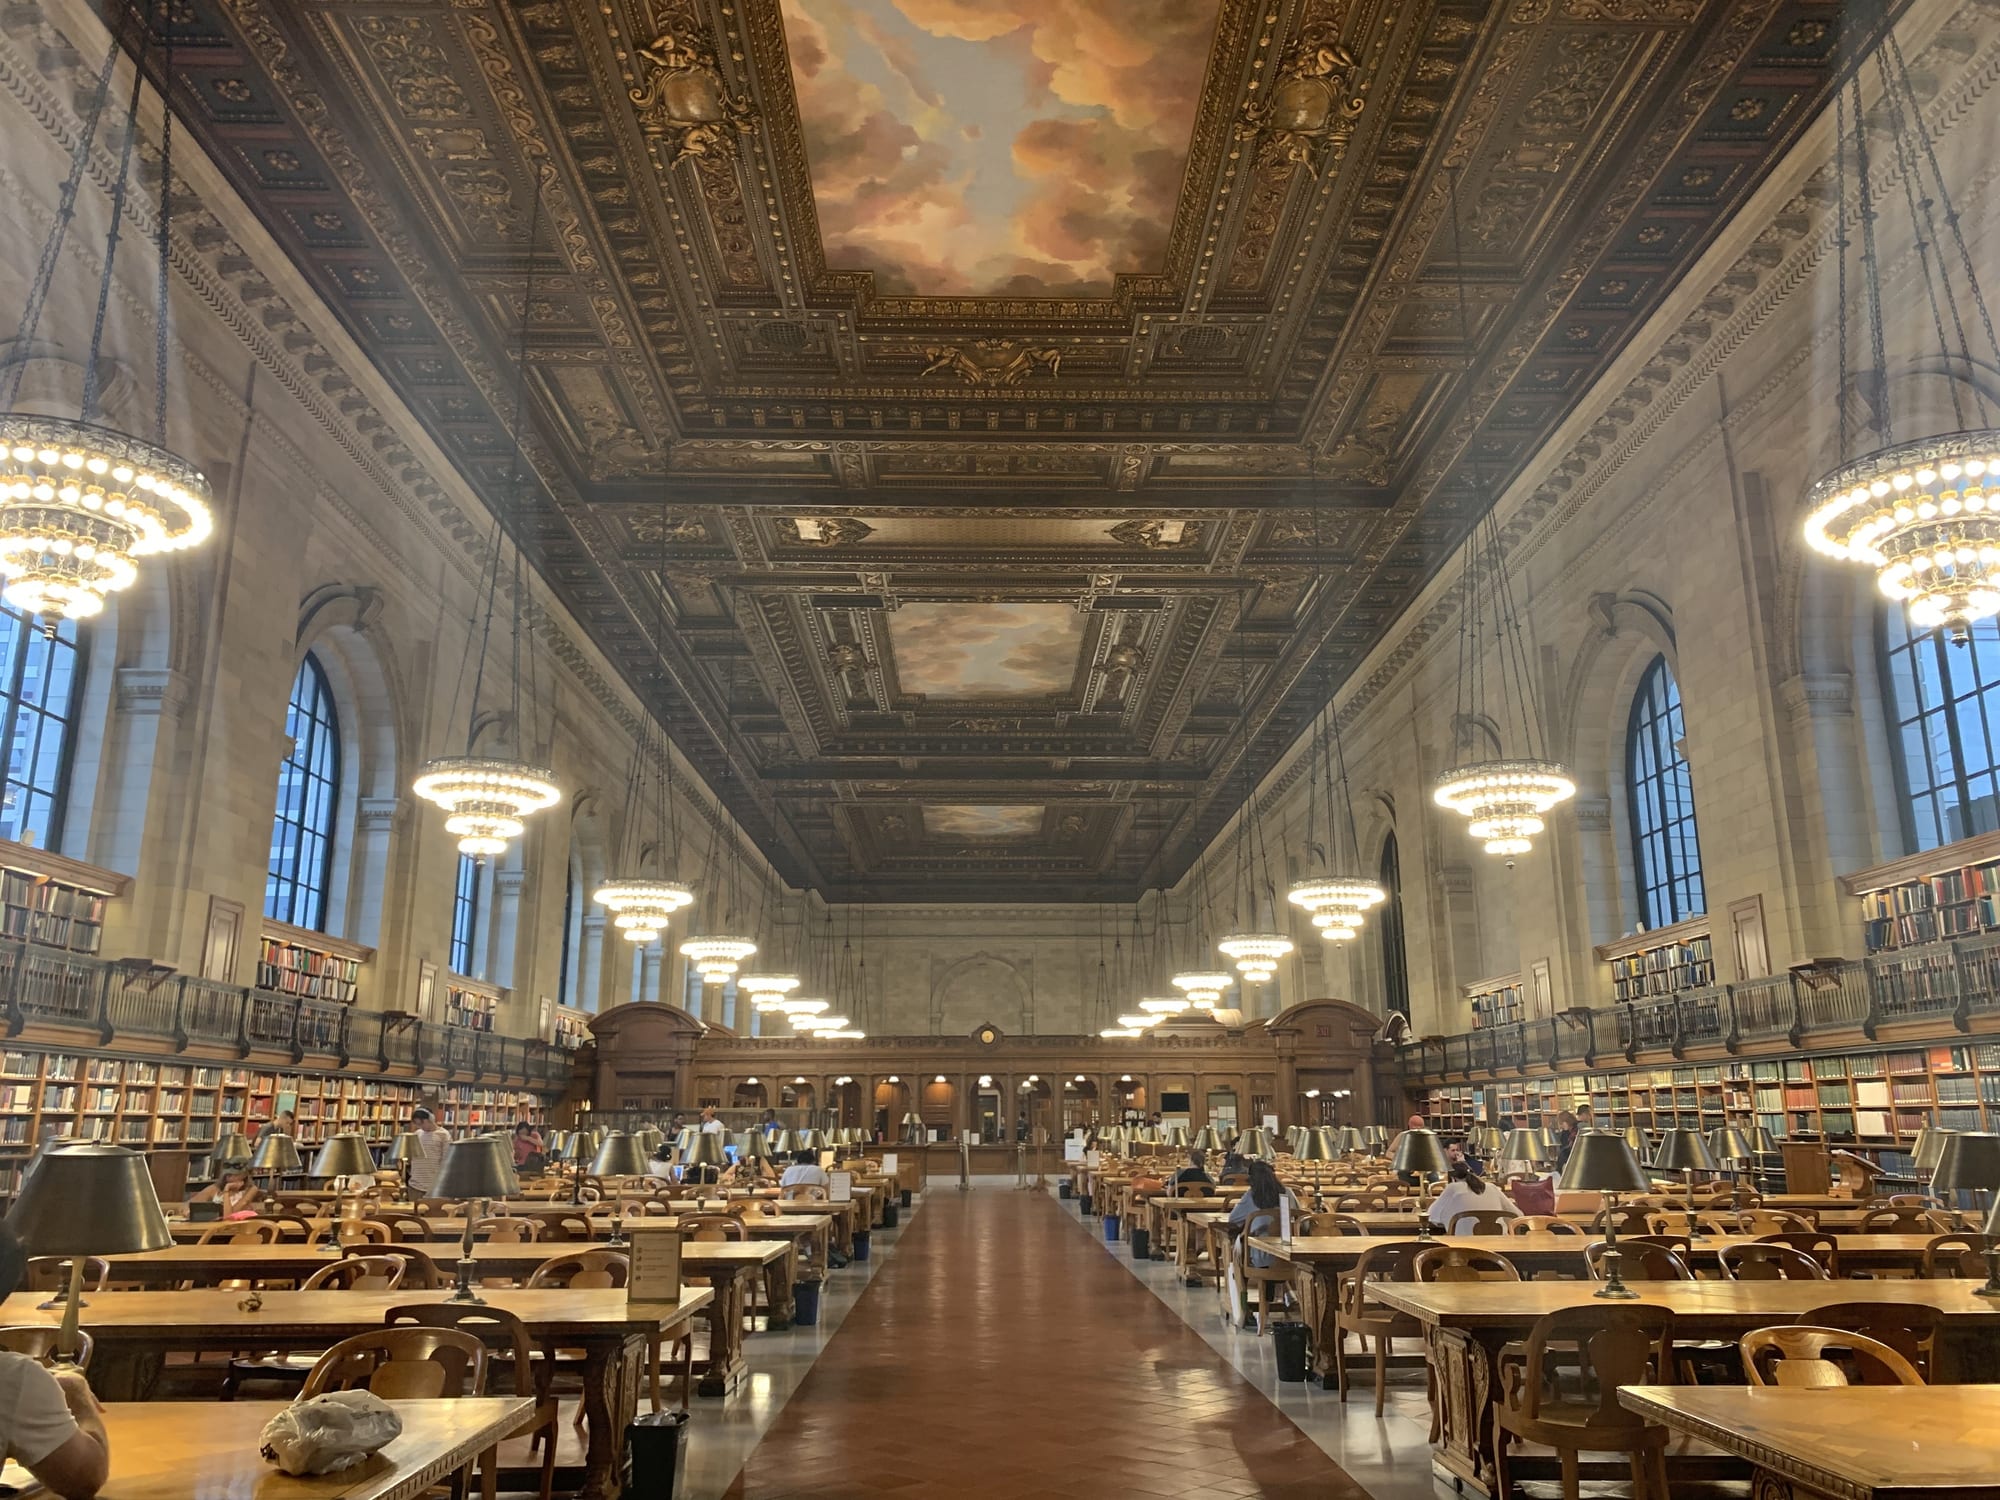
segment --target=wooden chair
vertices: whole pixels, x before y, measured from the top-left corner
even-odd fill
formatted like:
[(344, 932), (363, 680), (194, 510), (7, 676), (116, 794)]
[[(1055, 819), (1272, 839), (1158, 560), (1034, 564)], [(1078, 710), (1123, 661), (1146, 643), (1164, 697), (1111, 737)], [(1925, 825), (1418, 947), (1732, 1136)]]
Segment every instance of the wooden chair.
[(1514, 1216), (1502, 1210), (1486, 1209), (1475, 1209), (1458, 1212), (1452, 1216), (1447, 1232), (1451, 1236), (1498, 1236), (1506, 1233), (1508, 1224)]
[(540, 1221), (532, 1218), (512, 1216), (491, 1216), (474, 1219), (472, 1227), (475, 1238), (483, 1238), (487, 1243), (502, 1244), (517, 1244), (533, 1242), (539, 1239), (542, 1227)]
[(450, 1328), (387, 1326), (344, 1339), (327, 1350), (308, 1374), (300, 1399), (307, 1399), (329, 1391), (365, 1389), (386, 1400), (484, 1395), (488, 1355), (485, 1343), (473, 1334)]
[(1212, 1184), (1203, 1182), (1176, 1183), (1173, 1189), (1173, 1196), (1180, 1198), (1200, 1198), (1208, 1196), (1213, 1190)]
[(1387, 1363), (1394, 1338), (1422, 1339), (1423, 1326), (1413, 1317), (1367, 1300), (1365, 1288), (1370, 1281), (1413, 1282), (1415, 1256), (1426, 1247), (1415, 1241), (1394, 1241), (1373, 1246), (1364, 1252), (1353, 1268), (1338, 1278), (1334, 1316), (1334, 1357), (1340, 1401), (1346, 1402), (1348, 1390), (1346, 1337), (1351, 1334), (1362, 1340), (1363, 1353), (1369, 1339), (1375, 1340), (1375, 1416), (1381, 1417), (1385, 1403)]
[(1415, 1279), (1420, 1282), (1518, 1281), (1522, 1279), (1518, 1270), (1506, 1256), (1498, 1252), (1458, 1246), (1433, 1246), (1422, 1250), (1416, 1257), (1413, 1266)]
[(310, 1215), (284, 1210), (273, 1210), (264, 1216), (279, 1226), (281, 1241), (295, 1240), (306, 1246), (317, 1245), (328, 1232), (330, 1222), (323, 1213)]
[(780, 1189), (780, 1201), (798, 1201), (821, 1202), (829, 1201), (829, 1191), (822, 1185), (809, 1183), (796, 1183)]
[(1509, 1220), (1506, 1229), (1507, 1235), (1523, 1235), (1537, 1233), (1548, 1233), (1584, 1236), (1587, 1232), (1583, 1227), (1559, 1216), (1549, 1215), (1522, 1215)]
[(1985, 1242), (1983, 1236), (1964, 1234), (1940, 1234), (1929, 1240), (1924, 1251), (1921, 1274), (1924, 1279), (1986, 1279), (1988, 1272), (1983, 1252)]
[(393, 1248), (375, 1253), (381, 1256), (402, 1261), (405, 1269), (400, 1289), (417, 1290), (441, 1289), (452, 1285), (454, 1277), (444, 1272), (426, 1251), (405, 1243), (398, 1243)]
[(594, 1239), (594, 1229), (589, 1219), (581, 1212), (575, 1212), (540, 1218), (540, 1240), (559, 1242), (589, 1242)]
[(1259, 1333), (1267, 1331), (1272, 1324), (1273, 1288), (1279, 1289), (1279, 1304), (1291, 1288), (1292, 1274), (1290, 1265), (1272, 1257), (1267, 1265), (1258, 1265), (1249, 1243), (1253, 1236), (1277, 1237), (1280, 1229), (1280, 1214), (1276, 1208), (1253, 1210), (1234, 1239), (1231, 1255), (1241, 1284), (1247, 1291), (1255, 1291)]
[(527, 1288), (552, 1287), (579, 1289), (624, 1287), (629, 1273), (629, 1259), (624, 1253), (608, 1250), (586, 1250), (555, 1255), (539, 1264), (526, 1282)]
[(1617, 1236), (1621, 1240), (1648, 1232), (1647, 1216), (1650, 1211), (1645, 1205), (1627, 1204), (1602, 1207), (1590, 1220), (1590, 1228), (1597, 1233), (1604, 1233), (1608, 1225), (1615, 1224)]
[(332, 1289), (374, 1292), (393, 1291), (402, 1286), (409, 1263), (397, 1255), (350, 1255), (321, 1267), (305, 1280), (300, 1290)]
[(1923, 1304), (1897, 1304), (1874, 1302), (1829, 1303), (1802, 1315), (1798, 1325), (1834, 1329), (1867, 1336), (1897, 1351), (1928, 1383), (1932, 1373), (1943, 1315), (1939, 1309)]
[(195, 1243), (199, 1245), (222, 1244), (268, 1245), (278, 1242), (281, 1234), (280, 1225), (269, 1219), (257, 1218), (231, 1221), (220, 1221), (204, 1230)]
[(679, 1227), (682, 1239), (714, 1243), (719, 1242), (743, 1242), (749, 1239), (748, 1231), (741, 1217), (728, 1213), (700, 1213), (681, 1216)]
[(1738, 1211), (1737, 1219), (1741, 1232), (1767, 1239), (1773, 1235), (1793, 1233), (1808, 1234), (1817, 1232), (1813, 1223), (1801, 1215), (1787, 1211), (1762, 1208), (1751, 1208)]
[(1931, 1232), (1932, 1226), (1924, 1207), (1913, 1205), (1877, 1207), (1863, 1214), (1857, 1232), (1865, 1234), (1911, 1234)]
[(1373, 1212), (1385, 1212), (1389, 1210), (1389, 1200), (1386, 1195), (1375, 1193), (1343, 1196), (1336, 1201), (1335, 1210), (1346, 1213)]
[[(1683, 1210), (1649, 1212), (1646, 1217), (1646, 1234), (1650, 1237), (1668, 1237), (1687, 1238), (1688, 1212)], [(1737, 1213), (1732, 1210), (1720, 1213), (1697, 1211), (1694, 1216), (1697, 1227), (1705, 1234), (1736, 1234), (1742, 1232)]]
[(1340, 1237), (1353, 1236), (1366, 1237), (1371, 1233), (1364, 1224), (1353, 1216), (1327, 1211), (1302, 1215), (1294, 1224), (1295, 1237)]
[[(0, 1350), (24, 1355), (46, 1366), (55, 1363), (59, 1327), (54, 1324), (0, 1326)], [(79, 1329), (77, 1333), (77, 1348), (72, 1363), (79, 1369), (87, 1369), (94, 1351), (94, 1341), (87, 1331)]]
[[(1515, 1440), (1552, 1447), (1558, 1452), (1564, 1500), (1579, 1500), (1579, 1456), (1586, 1452), (1621, 1452), (1629, 1455), (1634, 1500), (1670, 1500), (1663, 1454), (1670, 1433), (1663, 1425), (1651, 1424), (1619, 1405), (1618, 1388), (1629, 1384), (1675, 1383), (1670, 1309), (1636, 1303), (1567, 1308), (1538, 1318), (1519, 1351), (1502, 1351), (1494, 1414), (1496, 1495), (1508, 1500), (1516, 1493), (1509, 1473), (1510, 1449)], [(1584, 1393), (1573, 1400), (1549, 1397), (1553, 1358), (1557, 1350), (1578, 1357), (1586, 1374), (1595, 1376), (1595, 1395), (1586, 1382)]]
[[(72, 1256), (42, 1256), (27, 1260), (20, 1291), (63, 1294), (69, 1287)], [(102, 1291), (111, 1270), (110, 1260), (97, 1256), (84, 1256), (83, 1289), (87, 1292)]]
[(1764, 1234), (1759, 1237), (1759, 1243), (1788, 1246), (1812, 1257), (1823, 1269), (1828, 1279), (1840, 1279), (1841, 1273), (1837, 1237), (1818, 1231), (1784, 1231)]
[(342, 1247), (373, 1245), (388, 1245), (395, 1242), (395, 1235), (388, 1225), (372, 1219), (341, 1219), (333, 1222), (332, 1239)]
[(1717, 1258), (1726, 1280), (1828, 1280), (1828, 1274), (1817, 1258), (1789, 1245), (1761, 1242), (1727, 1245), (1718, 1249)]
[[(1866, 1335), (1837, 1329), (1795, 1324), (1754, 1330), (1740, 1340), (1743, 1368), (1751, 1386), (1839, 1388), (1857, 1384), (1917, 1386), (1926, 1383), (1915, 1367), (1892, 1347)], [(1836, 1352), (1846, 1356), (1844, 1362), (1827, 1356)]]
[[(1620, 1238), (1617, 1245), (1620, 1255), (1619, 1267), (1623, 1279), (1631, 1281), (1692, 1281), (1694, 1277), (1680, 1255), (1670, 1248), (1641, 1241)], [(1601, 1260), (1608, 1245), (1597, 1240), (1584, 1248), (1586, 1268), (1592, 1280), (1601, 1281), (1606, 1279)]]
[[(537, 1404), (530, 1428), (513, 1436), (527, 1438), (527, 1457), (532, 1465), (539, 1448), (539, 1500), (551, 1500), (556, 1447), (560, 1432), (560, 1402), (539, 1388), (533, 1345), (522, 1320), (510, 1311), (485, 1305), (428, 1303), (391, 1307), (385, 1317), (385, 1327), (414, 1326), (451, 1329), (477, 1336), (488, 1348), (488, 1386), (511, 1384), (514, 1395), (534, 1398)], [(495, 1495), (500, 1471), (507, 1468), (505, 1449), (513, 1444), (513, 1438), (481, 1456), (482, 1493), (489, 1500)]]
[(393, 1239), (398, 1242), (428, 1243), (435, 1239), (435, 1232), (428, 1219), (418, 1214), (399, 1211), (384, 1211), (374, 1215), (374, 1220), (390, 1229)]

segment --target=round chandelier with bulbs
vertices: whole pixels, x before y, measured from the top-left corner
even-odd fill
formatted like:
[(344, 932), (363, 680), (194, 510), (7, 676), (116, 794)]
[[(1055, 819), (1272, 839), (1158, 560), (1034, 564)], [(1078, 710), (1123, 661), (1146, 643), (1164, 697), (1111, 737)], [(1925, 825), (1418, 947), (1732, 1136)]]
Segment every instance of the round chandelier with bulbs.
[(1481, 840), (1486, 853), (1510, 858), (1530, 851), (1533, 837), (1544, 830), (1543, 814), (1575, 795), (1576, 784), (1561, 765), (1538, 759), (1512, 759), (1475, 763), (1446, 772), (1434, 786), (1433, 802), (1466, 818), (1471, 836)]
[(1101, 1028), (1099, 1033), (1100, 1037), (1106, 1039), (1136, 1039), (1144, 1034), (1142, 1028), (1116, 1027)]
[(1155, 1014), (1143, 1013), (1141, 1014), (1122, 1014), (1116, 1018), (1118, 1027), (1132, 1030), (1136, 1033), (1157, 1025), (1165, 1017)]
[(678, 882), (641, 878), (608, 881), (593, 892), (592, 901), (613, 913), (614, 924), (627, 941), (642, 944), (656, 940), (675, 914), (693, 904), (693, 894), (686, 885)]
[(1911, 624), (1923, 629), (1944, 629), (1961, 639), (1975, 622), (2000, 614), (2000, 431), (1980, 430), (1907, 442), (1871, 453), (1827, 474), (1810, 491), (1804, 534), (1809, 545), (1823, 555), (1872, 567), (1881, 594), (1904, 605)]
[(737, 980), (738, 992), (748, 996), (753, 1009), (760, 1011), (777, 1011), (784, 999), (800, 987), (801, 981), (798, 976), (789, 974), (753, 974), (739, 976)]
[(557, 804), (562, 793), (551, 769), (503, 758), (466, 755), (433, 759), (422, 764), (412, 787), (414, 794), (446, 812), (445, 830), (457, 836), (460, 853), (477, 858), (503, 853), (510, 841), (525, 832), (525, 818)]
[(1288, 889), (1288, 902), (1309, 913), (1313, 924), (1323, 939), (1331, 941), (1352, 940), (1363, 926), (1367, 913), (1387, 900), (1387, 892), (1376, 882), (1351, 877), (1321, 876), (1294, 882)]
[(1228, 988), (1233, 982), (1233, 976), (1225, 972), (1211, 971), (1183, 971), (1171, 976), (1170, 983), (1184, 995), (1189, 1005), (1199, 1010), (1212, 1010), (1218, 1006)]
[(808, 1015), (823, 1013), (829, 1009), (829, 1002), (819, 998), (788, 998), (780, 1000), (775, 1008), (781, 1013), (787, 1016)]
[(137, 559), (196, 547), (213, 534), (212, 493), (203, 473), (163, 448), (88, 421), (6, 412), (0, 418), (0, 594), (6, 603), (38, 616), (83, 619), (102, 613), (108, 594), (129, 588), (138, 576)]
[(757, 945), (751, 940), (732, 937), (699, 937), (686, 940), (677, 951), (695, 967), (705, 985), (725, 983), (739, 972), (740, 963), (757, 953)]
[(1182, 997), (1150, 997), (1141, 999), (1138, 1003), (1139, 1010), (1160, 1019), (1179, 1014), (1188, 1008), (1188, 1002)]
[(1218, 951), (1231, 960), (1244, 981), (1253, 984), (1267, 983), (1275, 976), (1279, 962), (1294, 952), (1294, 945), (1288, 937), (1274, 933), (1236, 933), (1225, 936), (1217, 945)]

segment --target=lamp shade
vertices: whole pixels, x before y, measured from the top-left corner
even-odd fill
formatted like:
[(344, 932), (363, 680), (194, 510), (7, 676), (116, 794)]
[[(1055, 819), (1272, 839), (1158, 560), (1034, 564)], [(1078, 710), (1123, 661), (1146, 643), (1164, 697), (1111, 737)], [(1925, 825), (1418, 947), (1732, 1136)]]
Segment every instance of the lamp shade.
[(1925, 1126), (1919, 1130), (1913, 1149), (1913, 1163), (1919, 1171), (1936, 1168), (1948, 1140), (1958, 1132), (1951, 1130)]
[(1498, 1151), (1503, 1143), (1503, 1134), (1497, 1127), (1490, 1125), (1474, 1126), (1467, 1134), (1466, 1143), (1472, 1149), (1489, 1154)]
[(633, 1133), (640, 1146), (641, 1150), (649, 1160), (657, 1156), (664, 1143), (664, 1133), (657, 1128), (649, 1127)]
[(1625, 1193), (1644, 1193), (1651, 1185), (1644, 1168), (1626, 1140), (1622, 1136), (1606, 1133), (1590, 1133), (1578, 1136), (1559, 1180), (1559, 1188), (1564, 1191), (1591, 1191)]
[(699, 1128), (692, 1126), (683, 1126), (675, 1135), (673, 1149), (677, 1155), (683, 1156), (692, 1148), (694, 1140), (700, 1133)]
[(1357, 1127), (1349, 1125), (1339, 1127), (1335, 1140), (1336, 1150), (1342, 1155), (1363, 1150), (1367, 1144), (1363, 1132)]
[(1294, 1154), (1301, 1160), (1324, 1161), (1337, 1159), (1339, 1153), (1330, 1128), (1323, 1127), (1305, 1131)]
[(1544, 1165), (1550, 1160), (1550, 1153), (1538, 1138), (1536, 1131), (1525, 1129), (1515, 1129), (1507, 1133), (1497, 1152), (1497, 1159), (1501, 1161), (1521, 1162), (1529, 1165)]
[(1261, 1127), (1252, 1127), (1239, 1137), (1238, 1149), (1245, 1158), (1270, 1160), (1275, 1156), (1275, 1147), (1269, 1133)]
[(684, 1158), (685, 1165), (723, 1168), (729, 1164), (721, 1132), (701, 1132)]
[(794, 1142), (794, 1150), (827, 1150), (828, 1143), (823, 1132), (809, 1128), (795, 1133)]
[(1398, 1174), (1448, 1175), (1450, 1163), (1436, 1133), (1427, 1129), (1407, 1129), (1398, 1138), (1392, 1166)]
[(625, 1132), (615, 1130), (608, 1133), (593, 1159), (591, 1169), (593, 1174), (601, 1176), (624, 1176), (643, 1175), (647, 1169), (647, 1156), (636, 1137)]
[(566, 1161), (581, 1164), (594, 1160), (599, 1146), (599, 1133), (593, 1129), (583, 1128), (577, 1130), (570, 1138), (565, 1156)]
[(331, 1137), (322, 1145), (313, 1163), (310, 1175), (319, 1178), (354, 1176), (372, 1176), (377, 1169), (375, 1161), (364, 1140), (359, 1134), (341, 1133)]
[(769, 1135), (761, 1129), (753, 1129), (742, 1133), (737, 1138), (737, 1148), (739, 1159), (765, 1160), (770, 1158), (774, 1155)]
[(1162, 1144), (1170, 1147), (1187, 1148), (1190, 1141), (1190, 1133), (1187, 1125), (1178, 1124), (1165, 1127), (1162, 1133)]
[(1776, 1154), (1779, 1149), (1778, 1145), (1770, 1130), (1761, 1123), (1749, 1127), (1749, 1143), (1754, 1153), (1758, 1155)]
[(1649, 1149), (1649, 1144), (1644, 1130), (1636, 1125), (1627, 1127), (1622, 1133), (1622, 1138), (1635, 1156), (1643, 1162)]
[(395, 1137), (389, 1149), (387, 1159), (404, 1168), (420, 1155), (421, 1150), (417, 1135), (413, 1132), (402, 1132)]
[(1707, 1139), (1707, 1144), (1710, 1154), (1718, 1161), (1746, 1161), (1753, 1155), (1751, 1148), (1742, 1131), (1732, 1126), (1718, 1126), (1711, 1131)]
[(253, 1155), (252, 1145), (247, 1135), (239, 1130), (227, 1130), (219, 1135), (208, 1155), (212, 1165), (249, 1163)]
[(2000, 1189), (2000, 1134), (1967, 1132), (1953, 1135), (1947, 1139), (1932, 1176), (1932, 1188), (1943, 1191)]
[(2000, 1195), (1996, 1195), (1994, 1203), (1988, 1214), (1981, 1232), (1989, 1238), (1989, 1242), (2000, 1241)]
[(162, 1212), (144, 1156), (126, 1148), (93, 1144), (77, 1146), (45, 1156), (26, 1177), (6, 1221), (31, 1256), (119, 1254), (171, 1248), (174, 1239)]
[(905, 1113), (900, 1123), (906, 1127), (921, 1127), (924, 1123), (921, 1116), (913, 1110)]
[(764, 1133), (769, 1150), (774, 1157), (789, 1157), (797, 1148), (794, 1143), (794, 1132), (782, 1129), (775, 1132)]
[(285, 1133), (267, 1131), (259, 1136), (250, 1164), (251, 1171), (266, 1171), (281, 1174), (300, 1174), (304, 1172), (304, 1165), (293, 1138)]
[[(562, 1158), (567, 1148), (570, 1132), (562, 1129), (553, 1129), (544, 1134), (544, 1154), (550, 1160), (558, 1160)], [(403, 1158), (397, 1157), (399, 1161)]]
[(1666, 1131), (1651, 1165), (1662, 1170), (1716, 1170), (1716, 1161), (1698, 1131), (1678, 1128)]
[(476, 1137), (449, 1143), (430, 1197), (442, 1199), (472, 1199), (503, 1198), (508, 1195), (510, 1172), (502, 1154), (502, 1142), (492, 1137)]
[(1368, 1140), (1371, 1145), (1379, 1147), (1387, 1144), (1390, 1138), (1387, 1126), (1380, 1124), (1368, 1126), (1366, 1132)]
[(1204, 1126), (1195, 1132), (1190, 1142), (1191, 1148), (1198, 1148), (1207, 1151), (1218, 1151), (1227, 1149), (1221, 1131), (1212, 1126)]

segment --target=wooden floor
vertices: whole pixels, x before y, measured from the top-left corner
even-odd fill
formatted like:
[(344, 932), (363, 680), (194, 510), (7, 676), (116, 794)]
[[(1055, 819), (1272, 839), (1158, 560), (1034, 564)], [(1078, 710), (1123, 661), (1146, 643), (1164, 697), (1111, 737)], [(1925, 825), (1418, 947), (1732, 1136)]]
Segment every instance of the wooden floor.
[(990, 1500), (1018, 1497), (1312, 1497), (1316, 1500), (1363, 1500), (1367, 1493), (1046, 1196), (992, 1188), (963, 1194), (945, 1189), (929, 1193), (890, 1260), (846, 1319), (726, 1493), (751, 1500), (875, 1495)]

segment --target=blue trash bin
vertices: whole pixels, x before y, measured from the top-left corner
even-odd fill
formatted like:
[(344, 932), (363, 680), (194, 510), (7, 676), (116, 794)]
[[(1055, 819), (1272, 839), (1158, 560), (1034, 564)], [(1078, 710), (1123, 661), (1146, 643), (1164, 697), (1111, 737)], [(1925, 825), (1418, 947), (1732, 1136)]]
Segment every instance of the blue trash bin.
[(1104, 1238), (1107, 1243), (1117, 1243), (1121, 1237), (1121, 1218), (1116, 1214), (1105, 1214), (1103, 1218), (1103, 1226)]
[(820, 1302), (822, 1283), (815, 1280), (796, 1282), (793, 1289), (794, 1303), (793, 1323), (798, 1326), (816, 1326), (819, 1320)]

